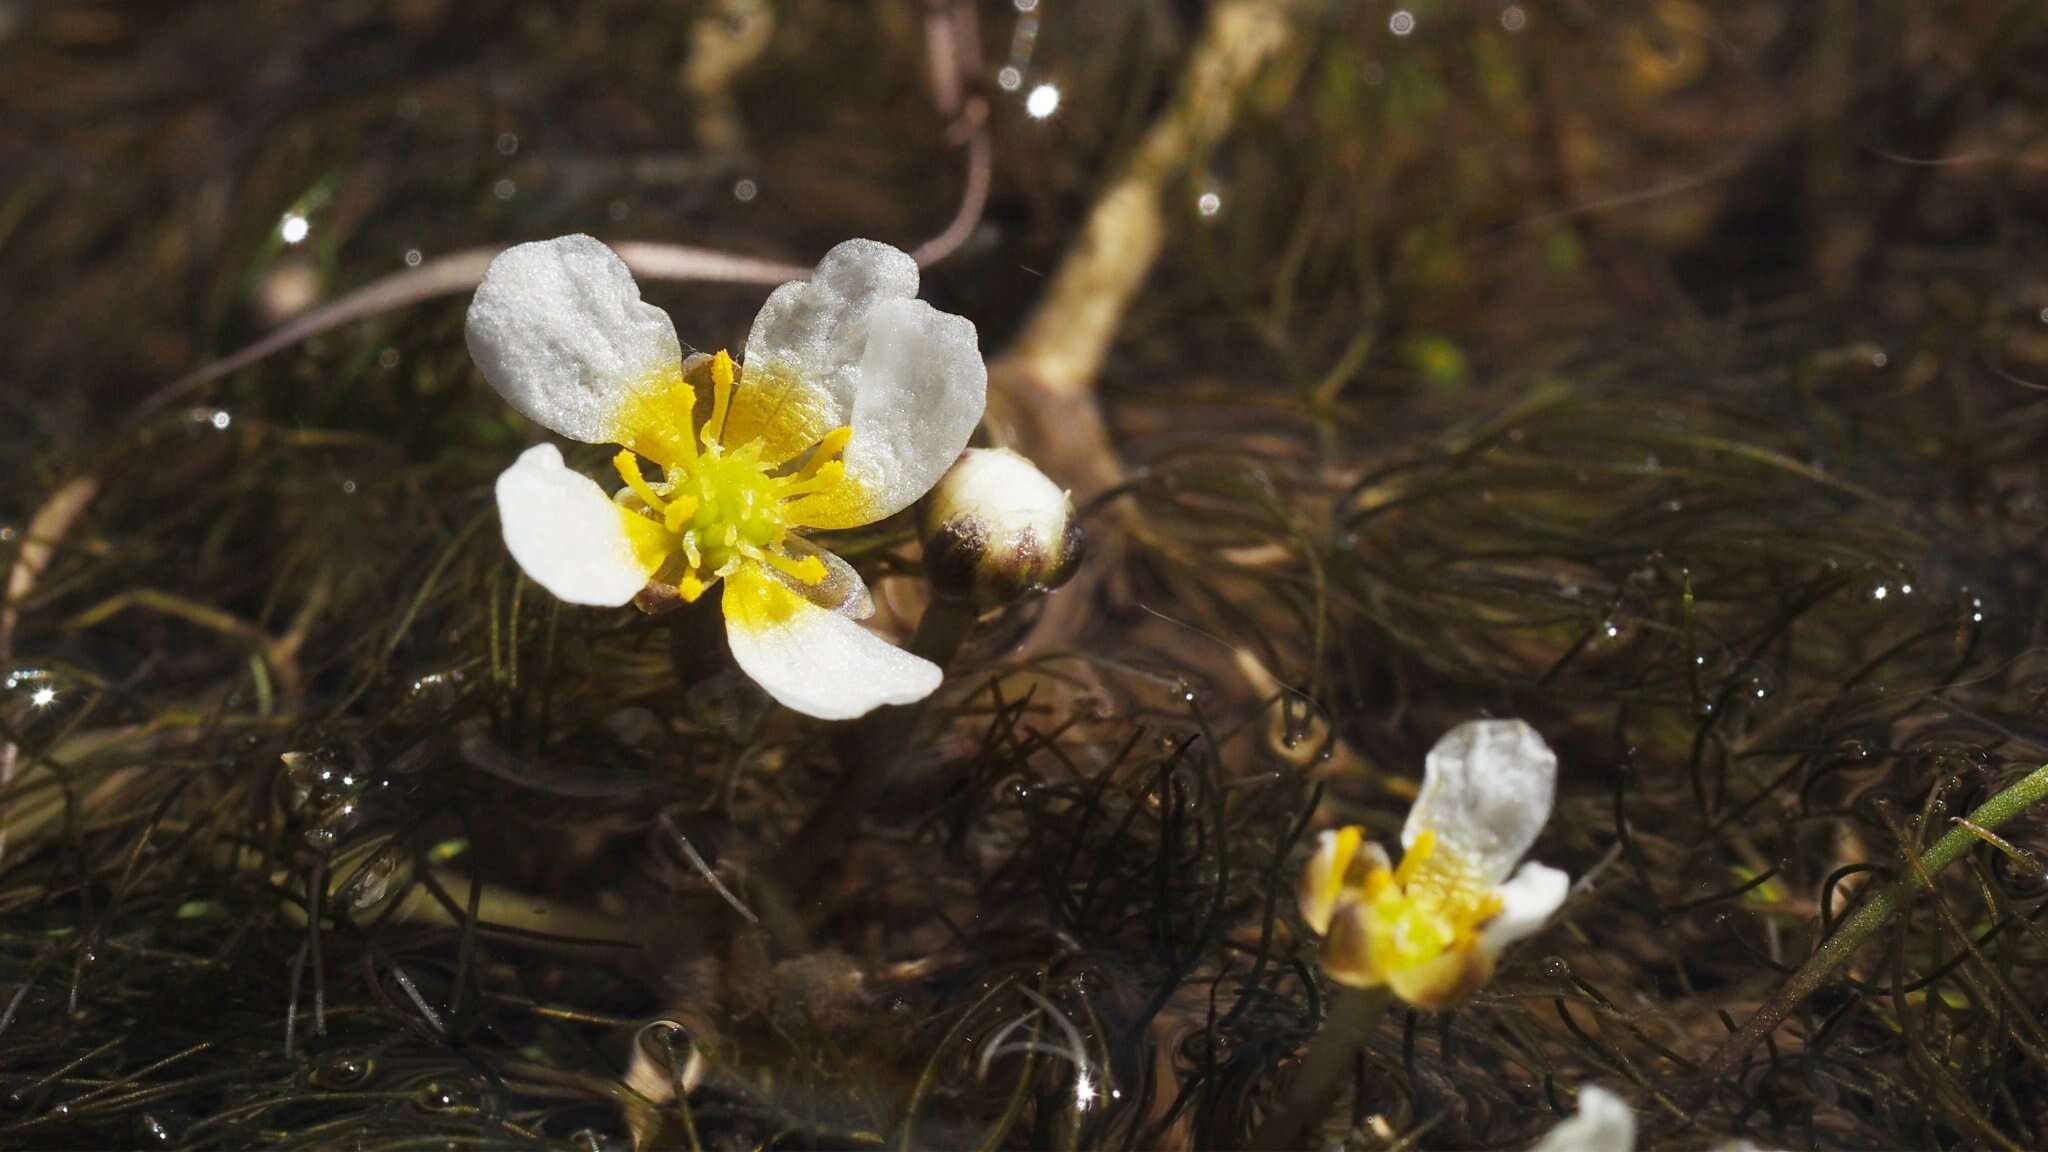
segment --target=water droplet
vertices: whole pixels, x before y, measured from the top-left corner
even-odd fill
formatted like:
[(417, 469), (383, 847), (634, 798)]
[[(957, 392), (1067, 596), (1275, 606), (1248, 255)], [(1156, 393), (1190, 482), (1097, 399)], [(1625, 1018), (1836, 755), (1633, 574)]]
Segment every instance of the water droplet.
[[(136, 1127), (143, 1140), (149, 1144), (165, 1147), (172, 1147), (180, 1141), (180, 1134), (164, 1117), (160, 1117), (156, 1112), (143, 1112), (136, 1118)], [(175, 1127), (182, 1128), (181, 1124)]]
[(463, 1094), (456, 1088), (437, 1081), (430, 1081), (415, 1093), (414, 1100), (417, 1105), (432, 1111), (447, 1111), (465, 1107), (467, 1102)]
[(1545, 957), (1541, 963), (1542, 972), (1549, 978), (1561, 980), (1567, 978), (1571, 971), (1568, 961), (1562, 956), (1553, 954)]
[(1034, 119), (1044, 120), (1055, 114), (1061, 104), (1061, 94), (1057, 86), (1049, 83), (1045, 83), (1034, 87), (1025, 99), (1025, 112)]

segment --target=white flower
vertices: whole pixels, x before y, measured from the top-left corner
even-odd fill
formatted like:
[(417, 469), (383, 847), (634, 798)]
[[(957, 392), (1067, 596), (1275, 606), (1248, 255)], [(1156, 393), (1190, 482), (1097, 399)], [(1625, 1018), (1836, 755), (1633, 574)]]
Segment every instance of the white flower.
[(1566, 874), (1534, 862), (1517, 865), (1542, 830), (1551, 811), (1556, 777), (1556, 757), (1534, 729), (1519, 720), (1462, 723), (1444, 736), (1427, 756), (1424, 783), (1402, 831), (1403, 857), (1397, 869), (1383, 848), (1363, 841), (1363, 830), (1355, 826), (1324, 832), (1303, 874), (1299, 894), (1302, 916), (1323, 939), (1324, 970), (1337, 982), (1356, 987), (1386, 986), (1405, 1001), (1423, 1007), (1441, 1007), (1461, 1001), (1490, 977), (1501, 949), (1539, 930), (1568, 894)]
[[(559, 598), (575, 604), (622, 606), (653, 584), (693, 601), (721, 579), (728, 636), (738, 666), (787, 707), (821, 718), (842, 719), (928, 696), (942, 679), (937, 666), (894, 647), (853, 622), (873, 610), (865, 588), (850, 566), (804, 539), (807, 530), (851, 528), (889, 516), (916, 501), (960, 455), (983, 412), (987, 376), (972, 323), (915, 299), (919, 274), (910, 256), (867, 239), (843, 242), (824, 257), (810, 280), (786, 283), (773, 292), (754, 320), (742, 370), (724, 353), (685, 361), (668, 314), (644, 302), (624, 262), (601, 242), (579, 235), (513, 247), (493, 260), (478, 289), (466, 320), (469, 351), (495, 389), (522, 414), (572, 440), (623, 445), (613, 462), (623, 486), (611, 497), (590, 478), (569, 470), (552, 444), (531, 448), (498, 478), (497, 495), (507, 548), (529, 576)], [(700, 411), (698, 389), (708, 383), (713, 395)]]
[(1634, 1152), (1636, 1125), (1632, 1111), (1620, 1097), (1598, 1086), (1588, 1085), (1580, 1091), (1577, 1114), (1560, 1122), (1532, 1148), (1530, 1152)]

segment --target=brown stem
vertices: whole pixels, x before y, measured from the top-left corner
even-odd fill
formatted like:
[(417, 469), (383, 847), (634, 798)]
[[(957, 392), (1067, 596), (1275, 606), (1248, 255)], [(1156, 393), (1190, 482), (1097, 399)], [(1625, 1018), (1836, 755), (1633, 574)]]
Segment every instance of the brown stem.
[[(0, 600), (0, 671), (12, 670), (13, 646), (21, 606), (32, 593), (40, 577), (53, 558), (56, 547), (88, 509), (99, 490), (99, 480), (92, 475), (78, 476), (57, 490), (32, 517), (24, 533), (21, 547), (7, 584), (4, 600)], [(0, 740), (0, 795), (5, 795), (16, 774), (20, 749), (11, 741)], [(0, 805), (0, 857), (4, 857), (7, 841), (6, 809)]]

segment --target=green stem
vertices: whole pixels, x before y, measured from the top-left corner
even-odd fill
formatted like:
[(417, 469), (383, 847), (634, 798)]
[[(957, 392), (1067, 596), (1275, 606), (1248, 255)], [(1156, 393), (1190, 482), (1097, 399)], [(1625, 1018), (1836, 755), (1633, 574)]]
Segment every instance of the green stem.
[(1700, 1068), (1700, 1081), (1708, 1091), (1734, 1074), (1746, 1055), (1843, 964), (1942, 870), (1961, 859), (1980, 839), (1973, 829), (1992, 831), (2048, 797), (2048, 766), (2043, 766), (1993, 796), (1921, 854), (1916, 866), (1877, 894), (1838, 927), (1807, 961), (1750, 1020), (1724, 1041)]
[(1306, 1142), (1304, 1138), (1321, 1124), (1343, 1088), (1354, 1057), (1391, 1002), (1391, 994), (1385, 987), (1339, 990), (1327, 1019), (1311, 1042), (1300, 1069), (1275, 1113), (1255, 1134), (1250, 1147), (1265, 1150), (1288, 1150), (1320, 1145), (1320, 1141)]

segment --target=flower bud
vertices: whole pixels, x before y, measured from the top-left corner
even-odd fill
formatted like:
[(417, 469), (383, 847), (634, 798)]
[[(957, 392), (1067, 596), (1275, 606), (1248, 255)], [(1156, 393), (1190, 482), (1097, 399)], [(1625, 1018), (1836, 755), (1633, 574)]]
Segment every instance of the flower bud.
[(971, 601), (977, 609), (986, 610), (1065, 583), (1080, 559), (1081, 537), (1070, 497), (1024, 457), (1008, 449), (968, 449), (927, 496), (918, 512), (927, 572), (939, 594)]

